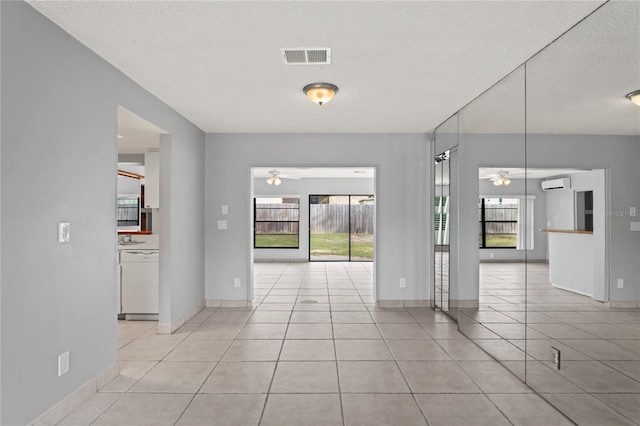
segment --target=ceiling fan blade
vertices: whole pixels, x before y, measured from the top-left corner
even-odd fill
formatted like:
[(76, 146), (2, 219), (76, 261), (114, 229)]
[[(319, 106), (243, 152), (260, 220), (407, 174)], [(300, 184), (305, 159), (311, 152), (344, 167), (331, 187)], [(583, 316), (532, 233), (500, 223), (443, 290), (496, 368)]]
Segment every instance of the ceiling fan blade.
[(298, 175), (290, 174), (286, 174), (286, 173), (284, 174), (279, 174), (280, 179), (281, 178), (288, 179), (293, 179), (298, 180), (302, 178)]

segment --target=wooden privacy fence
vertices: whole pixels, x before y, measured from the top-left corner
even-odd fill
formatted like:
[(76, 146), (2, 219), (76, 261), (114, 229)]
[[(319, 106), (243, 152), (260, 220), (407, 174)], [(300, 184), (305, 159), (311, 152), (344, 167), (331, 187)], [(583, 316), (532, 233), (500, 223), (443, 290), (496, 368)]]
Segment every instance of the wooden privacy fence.
[[(502, 206), (498, 207), (485, 207), (486, 234), (516, 234), (518, 226), (517, 222), (518, 218), (518, 211), (517, 207), (504, 207)], [(499, 221), (497, 222), (491, 222), (493, 221)]]
[[(310, 204), (310, 226), (312, 233), (349, 233), (373, 234), (374, 222), (374, 205), (360, 204), (345, 205), (341, 204)], [(349, 224), (351, 218), (351, 230)]]
[(299, 204), (286, 203), (270, 204), (256, 204), (255, 215), (255, 226), (257, 234), (298, 234), (299, 228)]

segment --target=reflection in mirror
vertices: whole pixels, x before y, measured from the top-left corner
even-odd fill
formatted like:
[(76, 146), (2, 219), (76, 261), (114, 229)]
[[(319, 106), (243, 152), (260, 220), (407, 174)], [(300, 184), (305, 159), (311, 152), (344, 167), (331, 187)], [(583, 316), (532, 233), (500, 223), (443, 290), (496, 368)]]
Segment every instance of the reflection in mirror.
[(589, 412), (589, 421), (594, 424), (629, 424), (629, 420), (640, 422), (637, 409), (640, 389), (640, 236), (637, 213), (640, 202), (640, 109), (624, 96), (640, 87), (640, 2), (612, 1), (607, 3), (527, 63), (527, 165), (529, 169), (562, 168), (542, 178), (529, 176), (527, 185), (531, 192), (545, 188), (541, 198), (546, 205), (542, 226), (536, 221), (536, 243), (541, 237), (548, 248), (547, 263), (528, 264), (527, 322), (531, 331), (527, 333), (527, 384), (577, 423), (585, 422), (584, 413)]
[(440, 154), (435, 157), (435, 195), (434, 204), (435, 208), (434, 215), (435, 228), (434, 239), (434, 269), (435, 273), (434, 290), (434, 306), (446, 312), (449, 312), (449, 301), (450, 297), (449, 286), (449, 229), (450, 225), (449, 214), (449, 174), (450, 150)]
[(452, 277), (453, 265), (449, 255), (452, 242), (456, 239), (451, 237), (455, 232), (455, 227), (449, 219), (455, 215), (454, 191), (451, 187), (449, 178), (453, 161), (452, 155), (458, 143), (458, 116), (454, 115), (435, 130), (435, 146), (438, 153), (435, 157), (434, 194), (434, 255), (434, 289), (433, 306), (445, 312), (450, 314), (450, 300), (455, 288)]
[(524, 381), (525, 375), (526, 310), (525, 265), (526, 255), (532, 244), (529, 228), (534, 200), (527, 198), (525, 158), (525, 130), (524, 67), (520, 67), (459, 112), (460, 143), (458, 153), (459, 220), (458, 281), (459, 296), (457, 301), (459, 330)]

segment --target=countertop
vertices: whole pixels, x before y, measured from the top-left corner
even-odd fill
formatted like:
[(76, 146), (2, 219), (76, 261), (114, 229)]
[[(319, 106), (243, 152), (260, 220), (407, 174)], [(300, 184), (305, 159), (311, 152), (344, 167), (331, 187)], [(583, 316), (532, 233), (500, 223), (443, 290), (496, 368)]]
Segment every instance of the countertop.
[(132, 241), (138, 241), (141, 243), (135, 244), (120, 244), (121, 239), (122, 235), (118, 235), (118, 239), (117, 250), (159, 250), (159, 238), (158, 234), (147, 235), (141, 234), (139, 235), (132, 235)]
[(577, 234), (581, 234), (592, 235), (594, 231), (578, 230), (572, 230), (552, 229), (541, 229), (540, 232), (555, 233)]
[[(135, 244), (118, 244), (117, 247), (118, 250), (158, 250), (158, 244), (153, 242), (141, 242), (143, 243)], [(135, 238), (134, 241), (136, 241)]]

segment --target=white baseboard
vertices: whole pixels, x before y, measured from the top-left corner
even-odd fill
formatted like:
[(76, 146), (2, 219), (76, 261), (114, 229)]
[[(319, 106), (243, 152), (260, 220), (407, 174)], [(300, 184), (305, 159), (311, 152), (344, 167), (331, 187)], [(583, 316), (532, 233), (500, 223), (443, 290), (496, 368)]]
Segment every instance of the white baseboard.
[(310, 261), (306, 258), (283, 259), (271, 258), (265, 258), (255, 259), (254, 257), (254, 263), (303, 263), (307, 263)]
[(253, 305), (252, 301), (232, 300), (212, 300), (210, 299), (206, 301), (206, 307), (230, 308), (251, 308)]
[[(489, 258), (485, 259), (480, 259), (479, 263), (525, 263), (524, 259), (504, 259)], [(528, 259), (527, 258), (526, 263), (545, 264), (549, 263), (547, 259)]]
[(611, 308), (626, 309), (640, 308), (640, 302), (633, 302), (635, 301), (627, 302), (611, 301), (606, 304)]
[(430, 307), (430, 299), (412, 299), (408, 300), (379, 300), (376, 305), (381, 308), (390, 308), (388, 309), (397, 308), (411, 308)]
[(112, 364), (88, 382), (71, 393), (33, 421), (30, 425), (35, 426), (54, 425), (60, 422), (76, 408), (94, 395), (100, 389), (112, 380), (119, 375), (119, 368), (117, 364)]
[(479, 308), (479, 301), (477, 300), (451, 300), (450, 303), (450, 307), (453, 308), (458, 308), (475, 309)]
[(200, 312), (207, 306), (205, 301), (202, 301), (189, 310), (186, 314), (179, 318), (171, 324), (158, 324), (157, 334), (161, 335), (169, 335), (173, 333), (188, 321)]

